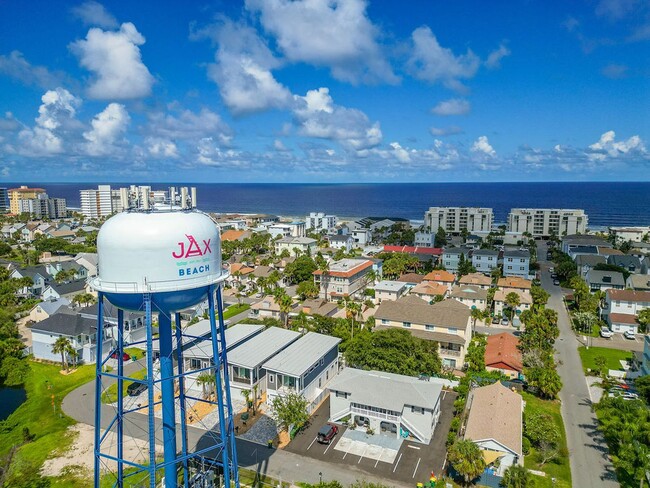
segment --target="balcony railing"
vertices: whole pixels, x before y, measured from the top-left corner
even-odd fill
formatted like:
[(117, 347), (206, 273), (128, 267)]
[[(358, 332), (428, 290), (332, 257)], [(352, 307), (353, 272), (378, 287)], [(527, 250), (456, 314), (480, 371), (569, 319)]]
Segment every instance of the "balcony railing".
[(350, 405), (350, 411), (353, 413), (369, 417), (378, 418), (395, 422), (400, 422), (400, 416), (390, 414), (362, 408)]
[(443, 355), (458, 357), (462, 356), (461, 355), (461, 352), (456, 350), (440, 348), (440, 354)]

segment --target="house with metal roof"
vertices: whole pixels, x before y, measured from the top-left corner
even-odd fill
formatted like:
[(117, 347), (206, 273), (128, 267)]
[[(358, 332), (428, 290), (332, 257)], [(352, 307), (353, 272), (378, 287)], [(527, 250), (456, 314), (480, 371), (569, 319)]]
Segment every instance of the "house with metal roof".
[(228, 352), (228, 361), (231, 386), (231, 395), (236, 398), (241, 396), (241, 390), (253, 390), (257, 384), (258, 396), (266, 391), (266, 370), (262, 367), (267, 361), (299, 339), (302, 335), (298, 332), (277, 327), (269, 327)]
[(420, 443), (429, 444), (432, 438), (441, 413), (441, 396), (443, 380), (437, 379), (422, 380), (412, 377), (378, 371), (368, 371), (345, 367), (329, 385), (330, 397), (330, 421), (336, 422), (347, 417), (358, 427), (366, 430), (370, 428), (376, 436), (387, 436), (399, 439), (405, 437)]
[(444, 367), (451, 368), (462, 368), (464, 361), (465, 355), (471, 339), (471, 313), (469, 307), (454, 299), (448, 299), (430, 305), (422, 299), (415, 296), (407, 295), (396, 301), (387, 301), (380, 304), (377, 308), (375, 314), (376, 325), (373, 330), (380, 330), (395, 327), (407, 329), (413, 336), (438, 342), (439, 346), (439, 353)]
[(46, 300), (35, 305), (30, 311), (28, 316), (30, 321), (34, 322), (38, 322), (47, 318), (48, 318), (58, 312), (62, 307), (66, 307), (70, 305), (70, 301), (65, 298)]
[[(31, 326), (32, 340), (32, 350), (34, 358), (53, 361), (61, 361), (61, 355), (52, 353), (52, 347), (59, 337), (66, 337), (70, 342), (77, 355), (77, 360), (86, 363), (92, 363), (96, 362), (97, 332), (97, 320), (82, 315), (78, 313), (55, 313), (55, 314)], [(102, 352), (107, 355), (110, 351), (113, 343), (110, 325), (105, 323), (102, 338)]]
[(275, 398), (286, 394), (292, 390), (300, 394), (308, 401), (308, 409), (309, 413), (315, 410), (327, 395), (327, 387), (330, 381), (338, 374), (339, 366), (339, 345), (341, 339), (313, 332), (309, 332), (264, 363), (262, 367), (266, 370), (266, 379), (267, 402), (271, 402)]
[(522, 417), (524, 405), (522, 396), (503, 386), (499, 381), (491, 385), (472, 389), (468, 397), (469, 413), (465, 429), (464, 439), (472, 441), (478, 445), (487, 464), (497, 465), (496, 461), (499, 460), (496, 474), (502, 476), (506, 469), (514, 464), (523, 465), (524, 459), (522, 448), (523, 421)]

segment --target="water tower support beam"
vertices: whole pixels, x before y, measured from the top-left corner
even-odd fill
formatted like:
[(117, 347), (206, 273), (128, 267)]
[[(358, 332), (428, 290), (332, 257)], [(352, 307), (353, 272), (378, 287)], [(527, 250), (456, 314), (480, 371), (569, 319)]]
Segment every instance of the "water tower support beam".
[(146, 292), (143, 297), (145, 310), (145, 325), (147, 332), (147, 381), (148, 407), (147, 411), (148, 415), (149, 453), (149, 480), (150, 488), (156, 488), (156, 484), (155, 431), (154, 400), (153, 358), (153, 340), (151, 300), (151, 296)]
[(185, 388), (184, 365), (182, 343), (181, 320), (180, 312), (175, 313), (175, 328), (176, 344), (178, 371), (179, 393), (179, 397), (181, 425), (181, 445), (183, 460), (183, 487), (188, 488), (189, 484), (188, 459), (187, 458), (188, 453), (187, 430), (187, 426)]
[(234, 419), (232, 407), (228, 365), (226, 352), (227, 348), (225, 333), (226, 328), (223, 315), (222, 289), (220, 283), (216, 290), (217, 302), (219, 313), (219, 320), (221, 333), (219, 337), (223, 357), (224, 381), (226, 386), (225, 390), (227, 406), (228, 410), (227, 414), (228, 420), (228, 432), (229, 442), (226, 446), (231, 449), (230, 454), (230, 458), (232, 469), (232, 477), (236, 487), (239, 488), (238, 465), (237, 453), (235, 441), (233, 419)]
[[(220, 353), (219, 348), (218, 338), (224, 333), (223, 328), (217, 329), (215, 314), (215, 285), (209, 285), (208, 292), (209, 320), (210, 322), (215, 373), (215, 387), (218, 406), (219, 430), (221, 441), (222, 453), (222, 462), (224, 473), (224, 487), (230, 488), (230, 477), (231, 469), (230, 465), (228, 428), (224, 413), (224, 394), (222, 385), (221, 370), (222, 362), (221, 353), (225, 356), (226, 352), (224, 348)], [(220, 318), (223, 312), (222, 307), (218, 310)]]
[(96, 374), (95, 397), (95, 418), (94, 463), (94, 485), (96, 488), (100, 486), (100, 463), (101, 441), (101, 403), (102, 381), (102, 368), (103, 362), (102, 354), (103, 302), (104, 296), (102, 292), (98, 292), (98, 316), (96, 334)]
[(160, 369), (162, 401), (163, 445), (165, 468), (165, 488), (176, 488), (177, 469), (176, 462), (176, 432), (175, 409), (174, 379), (173, 346), (170, 313), (159, 311), (159, 329)]
[(117, 365), (117, 419), (117, 456), (118, 460), (117, 465), (117, 488), (123, 488), (123, 469), (124, 465), (123, 461), (124, 457), (123, 448), (123, 431), (124, 413), (123, 388), (124, 378), (123, 363), (124, 343), (123, 336), (124, 314), (123, 309), (118, 309), (117, 314), (117, 344), (118, 348)]

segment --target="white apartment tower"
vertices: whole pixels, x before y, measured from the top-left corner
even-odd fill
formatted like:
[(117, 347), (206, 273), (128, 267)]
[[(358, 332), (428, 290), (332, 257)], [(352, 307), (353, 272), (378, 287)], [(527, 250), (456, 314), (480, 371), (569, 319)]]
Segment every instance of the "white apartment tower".
[(585, 234), (588, 226), (588, 217), (582, 209), (546, 209), (524, 208), (512, 208), (508, 217), (508, 231), (520, 233), (527, 232), (534, 237), (548, 237), (553, 233), (558, 236), (577, 234)]
[(328, 231), (336, 227), (337, 221), (337, 217), (334, 215), (326, 215), (321, 212), (317, 213), (312, 211), (306, 218), (306, 230), (313, 230), (317, 232), (322, 231)]
[(433, 233), (437, 232), (438, 228), (441, 227), (448, 233), (459, 233), (466, 229), (469, 233), (480, 232), (490, 232), (493, 224), (493, 209), (489, 208), (467, 207), (431, 207), (424, 215), (424, 225)]
[(111, 185), (99, 185), (97, 189), (80, 190), (81, 213), (87, 217), (93, 219), (109, 216), (113, 212), (112, 201)]

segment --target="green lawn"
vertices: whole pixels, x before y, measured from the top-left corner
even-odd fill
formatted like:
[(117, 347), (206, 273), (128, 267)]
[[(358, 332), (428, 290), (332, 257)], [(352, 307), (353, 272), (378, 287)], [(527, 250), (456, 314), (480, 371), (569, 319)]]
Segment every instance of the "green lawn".
[[(117, 401), (117, 383), (113, 383), (102, 393), (101, 398), (102, 403), (113, 403)], [(131, 374), (130, 377), (134, 379), (146, 379), (146, 367)], [(123, 394), (125, 398), (127, 395), (127, 389), (129, 385), (133, 383), (132, 381), (124, 381), (123, 386)]]
[(140, 359), (144, 357), (145, 355), (145, 351), (139, 348), (135, 347), (126, 347), (128, 348), (124, 348), (124, 352), (126, 352), (131, 358), (132, 359)]
[[(561, 453), (557, 460), (549, 462), (540, 467), (533, 447), (528, 456), (525, 456), (524, 464), (526, 468), (545, 472), (547, 476), (544, 478), (536, 477), (537, 486), (543, 487), (547, 486), (554, 486), (558, 488), (567, 488), (571, 487), (571, 475), (565, 430), (560, 410), (560, 403), (556, 401), (543, 400), (523, 391), (522, 395), (526, 403), (525, 412), (531, 412), (540, 411), (551, 416), (560, 433), (560, 449)], [(556, 478), (556, 484), (552, 485), (551, 478)]]
[(232, 317), (249, 309), (250, 309), (250, 305), (245, 303), (240, 304), (242, 305), (236, 304), (229, 307), (224, 311), (223, 316), (224, 320), (226, 320)]
[(625, 360), (633, 357), (633, 353), (628, 351), (613, 349), (598, 347), (591, 347), (588, 349), (582, 345), (578, 350), (585, 373), (589, 369), (597, 369), (595, 358), (598, 356), (604, 356), (607, 360), (607, 368), (614, 370), (622, 370), (620, 360)]
[[(77, 371), (69, 375), (60, 374), (60, 367), (56, 365), (44, 364), (30, 361), (30, 373), (26, 381), (27, 400), (7, 419), (0, 423), (0, 456), (6, 455), (14, 445), (19, 446), (23, 443), (23, 428), (29, 429), (30, 434), (35, 436), (35, 440), (19, 447), (12, 461), (9, 477), (5, 480), (6, 486), (36, 486), (33, 481), (38, 478), (39, 470), (45, 460), (67, 450), (73, 440), (66, 435), (66, 429), (75, 423), (72, 419), (63, 414), (61, 410), (61, 402), (66, 395), (79, 386), (93, 379), (95, 374), (95, 365), (80, 366)], [(55, 482), (52, 486), (74, 486), (74, 484), (59, 484)]]

